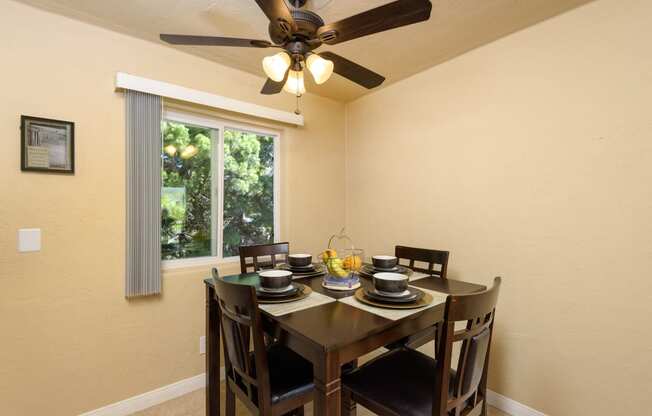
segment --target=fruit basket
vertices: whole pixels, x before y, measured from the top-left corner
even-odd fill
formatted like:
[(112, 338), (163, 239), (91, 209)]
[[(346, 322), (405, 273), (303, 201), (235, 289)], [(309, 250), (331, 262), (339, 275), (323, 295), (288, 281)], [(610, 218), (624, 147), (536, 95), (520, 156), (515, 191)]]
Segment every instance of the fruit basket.
[(358, 272), (361, 268), (364, 255), (364, 250), (355, 247), (352, 240), (342, 231), (338, 234), (331, 236), (328, 242), (328, 247), (325, 251), (321, 253), (321, 259), (327, 269), (328, 273), (324, 279), (324, 284), (328, 287), (340, 287), (346, 289), (350, 289), (355, 286), (359, 286)]

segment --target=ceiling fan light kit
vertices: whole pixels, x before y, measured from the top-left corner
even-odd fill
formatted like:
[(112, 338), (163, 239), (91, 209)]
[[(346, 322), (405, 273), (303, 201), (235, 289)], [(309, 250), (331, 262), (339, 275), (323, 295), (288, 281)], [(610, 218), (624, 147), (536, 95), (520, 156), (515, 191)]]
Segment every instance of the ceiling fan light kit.
[(428, 20), (430, 16), (432, 5), (430, 0), (398, 0), (344, 19), (334, 23), (325, 24), (322, 18), (312, 11), (301, 9), (307, 0), (295, 0), (291, 2), (293, 6), (288, 6), (284, 0), (255, 0), (270, 21), (268, 31), (272, 41), (208, 36), (161, 34), (160, 39), (170, 44), (181, 45), (222, 46), (264, 48), (281, 48), (283, 51), (264, 58), (262, 62), (263, 70), (268, 78), (261, 91), (262, 94), (276, 94), (284, 90), (298, 97), (306, 92), (303, 69), (307, 68), (318, 85), (325, 83), (331, 76), (333, 72), (367, 89), (374, 88), (384, 83), (385, 77), (332, 52), (322, 52), (318, 54), (313, 51), (324, 44), (333, 45), (376, 33)]
[(276, 82), (281, 82), (285, 78), (285, 74), (291, 65), (292, 61), (289, 55), (285, 52), (280, 52), (276, 54), (264, 58), (262, 62), (264, 73), (271, 79)]
[(294, 95), (298, 97), (302, 96), (306, 91), (304, 81), (303, 71), (290, 70), (287, 79), (286, 83), (284, 85), (283, 90)]
[(327, 81), (332, 74), (334, 69), (334, 65), (333, 61), (325, 59), (321, 57), (317, 54), (311, 54), (306, 58), (306, 63), (307, 67), (313, 76), (316, 84), (320, 85)]

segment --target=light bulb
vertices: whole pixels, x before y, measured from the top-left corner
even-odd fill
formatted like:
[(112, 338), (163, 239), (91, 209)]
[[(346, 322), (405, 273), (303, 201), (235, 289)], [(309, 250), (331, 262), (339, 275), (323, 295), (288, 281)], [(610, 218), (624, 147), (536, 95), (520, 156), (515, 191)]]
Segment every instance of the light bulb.
[(334, 69), (334, 63), (331, 61), (323, 58), (316, 54), (311, 54), (306, 61), (307, 66), (317, 84), (322, 84), (328, 80), (332, 74)]
[(288, 76), (287, 82), (285, 84), (283, 89), (287, 92), (291, 93), (298, 96), (303, 95), (306, 91), (304, 81), (303, 71), (298, 71), (290, 70)]
[(291, 62), (291, 58), (286, 52), (280, 52), (276, 54), (264, 58), (262, 62), (263, 68), (266, 75), (275, 82), (279, 82), (283, 81), (286, 72), (290, 66)]

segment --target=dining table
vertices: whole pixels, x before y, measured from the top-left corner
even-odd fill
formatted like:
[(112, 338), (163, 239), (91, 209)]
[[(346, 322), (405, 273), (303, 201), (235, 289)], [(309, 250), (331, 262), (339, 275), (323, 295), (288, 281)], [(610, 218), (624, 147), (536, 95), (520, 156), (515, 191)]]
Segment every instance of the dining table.
[[(322, 286), (323, 276), (296, 280), (310, 287), (313, 291), (337, 300), (280, 316), (275, 316), (261, 308), (264, 330), (271, 338), (293, 350), (313, 364), (314, 382), (314, 416), (355, 415), (355, 403), (346, 404), (343, 411), (341, 400), (341, 366), (357, 363), (357, 359), (380, 348), (400, 341), (414, 335), (430, 331), (444, 316), (445, 303), (441, 302), (399, 319), (390, 319), (338, 300), (351, 297), (354, 291), (335, 291)], [(212, 278), (206, 278), (205, 283), (206, 305), (206, 367), (207, 377), (206, 400), (206, 416), (216, 416), (220, 415), (220, 369), (221, 365), (220, 348), (220, 312)], [(431, 276), (422, 276), (410, 280), (410, 285), (444, 294), (466, 294), (487, 290), (484, 285)], [(226, 281), (252, 285), (259, 284), (257, 273), (245, 273), (221, 277)], [(360, 277), (362, 286), (368, 288), (372, 286), (371, 279)]]

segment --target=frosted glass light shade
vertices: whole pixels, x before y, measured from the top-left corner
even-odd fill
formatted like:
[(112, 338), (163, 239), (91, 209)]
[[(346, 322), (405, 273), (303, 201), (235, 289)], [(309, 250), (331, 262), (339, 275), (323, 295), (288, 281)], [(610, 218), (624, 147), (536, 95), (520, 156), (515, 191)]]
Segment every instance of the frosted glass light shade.
[(284, 86), (284, 91), (288, 92), (294, 95), (303, 95), (306, 91), (304, 82), (304, 78), (303, 71), (298, 71), (290, 70), (289, 73), (288, 78)]
[(317, 84), (322, 84), (328, 80), (332, 74), (334, 69), (334, 63), (331, 61), (323, 58), (316, 54), (312, 54), (306, 59), (306, 64), (314, 79)]
[(291, 58), (286, 52), (280, 52), (274, 55), (265, 57), (262, 62), (264, 73), (271, 79), (276, 82), (280, 82), (283, 81), (286, 72), (290, 66), (291, 62)]

